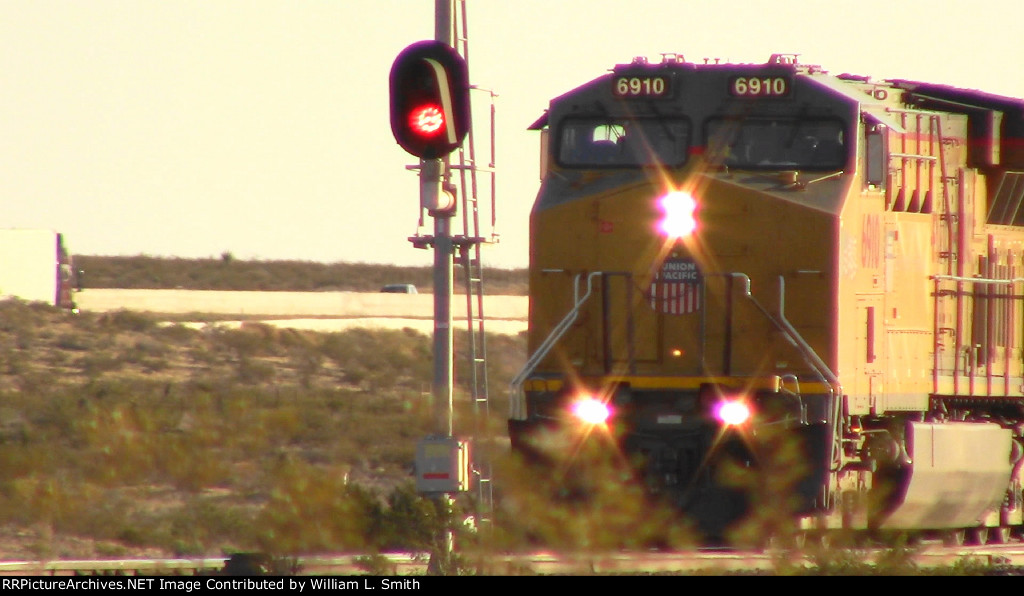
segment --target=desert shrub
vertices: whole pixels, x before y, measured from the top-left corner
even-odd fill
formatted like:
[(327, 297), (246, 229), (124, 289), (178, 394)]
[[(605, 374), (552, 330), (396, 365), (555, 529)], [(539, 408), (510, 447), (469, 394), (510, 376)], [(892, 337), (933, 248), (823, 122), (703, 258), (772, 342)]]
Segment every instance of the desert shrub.
[(371, 330), (358, 328), (325, 335), (321, 349), (322, 353), (337, 366), (344, 381), (371, 391), (391, 390), (400, 387), (419, 388), (423, 381), (431, 379), (433, 358), (428, 339), (422, 334), (411, 329), (395, 330)]
[(88, 377), (93, 378), (108, 372), (117, 371), (123, 369), (126, 363), (125, 359), (114, 354), (106, 353), (88, 353), (77, 360), (76, 365), (82, 373)]
[(271, 336), (264, 332), (264, 325), (248, 325), (238, 329), (229, 329), (221, 327), (215, 327), (209, 335), (209, 341), (213, 344), (229, 351), (240, 357), (262, 355), (276, 355), (277, 347)]
[(496, 467), (496, 481), (505, 488), (500, 509), (496, 514), (499, 539), (506, 547), (519, 548), (529, 545), (583, 552), (692, 546), (696, 543), (686, 524), (668, 504), (651, 500), (641, 480), (636, 477), (629, 464), (606, 439), (596, 436), (552, 436), (562, 447), (549, 451), (555, 459), (549, 463), (533, 464), (513, 456), (502, 457)]
[(179, 323), (175, 324), (161, 326), (155, 331), (154, 336), (160, 340), (182, 345), (187, 345), (198, 337), (200, 332), (185, 325)]
[(248, 550), (257, 546), (258, 534), (255, 524), (255, 514), (252, 508), (217, 501), (208, 497), (193, 497), (185, 502), (182, 506), (169, 513), (165, 522), (166, 532), (164, 540), (169, 541), (168, 547), (180, 555), (200, 555), (215, 547), (225, 551), (237, 549)]
[(126, 310), (119, 310), (104, 314), (99, 317), (99, 324), (104, 327), (117, 331), (127, 331), (146, 332), (156, 328), (158, 324), (154, 316), (149, 314)]
[(266, 362), (260, 361), (247, 356), (240, 356), (237, 361), (236, 378), (241, 382), (245, 384), (255, 385), (272, 381), (276, 375), (276, 371), (274, 366)]
[(377, 510), (378, 517), (375, 521), (374, 546), (381, 550), (420, 550), (429, 551), (438, 547), (438, 540), (451, 520), (451, 513), (441, 501), (424, 497), (416, 491), (414, 484), (406, 482), (397, 487), (387, 496), (386, 506)]
[(54, 309), (42, 303), (29, 302), (15, 298), (0, 299), (0, 331), (16, 333), (39, 327), (47, 322)]
[(302, 463), (285, 460), (279, 464), (272, 477), (269, 501), (259, 514), (256, 524), (261, 530), (260, 540), (263, 551), (274, 554), (294, 554), (316, 552), (341, 552), (366, 548), (371, 544), (370, 533), (374, 519), (378, 518), (378, 501), (372, 493), (356, 485), (347, 483), (347, 475), (337, 470), (316, 468)]
[(55, 346), (61, 350), (70, 351), (83, 351), (88, 350), (93, 346), (92, 338), (88, 335), (81, 332), (67, 332), (59, 335), (55, 342)]

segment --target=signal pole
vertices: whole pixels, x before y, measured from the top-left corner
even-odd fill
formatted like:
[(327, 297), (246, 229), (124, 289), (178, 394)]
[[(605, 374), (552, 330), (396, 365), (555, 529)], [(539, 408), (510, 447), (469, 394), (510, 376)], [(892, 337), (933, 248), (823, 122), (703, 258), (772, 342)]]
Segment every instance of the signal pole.
[[(451, 440), (454, 432), (453, 407), (453, 345), (451, 305), (453, 272), (453, 256), (451, 232), (451, 209), (435, 215), (434, 276), (434, 393), (435, 405), (438, 409), (438, 431)], [(451, 571), (452, 556), (454, 549), (454, 533), (450, 521), (454, 500), (450, 493), (442, 493), (440, 500), (444, 514), (448, 518), (443, 537), (443, 552), (431, 555), (429, 566), (435, 574), (444, 574)], [(452, 47), (451, 16), (451, 0), (435, 0), (435, 40)], [(440, 178), (438, 186), (443, 185), (451, 162), (447, 155), (442, 159), (437, 159)], [(428, 181), (432, 188), (436, 188), (432, 181)], [(433, 560), (438, 555), (441, 561)], [(421, 172), (422, 177), (425, 173), (425, 167)]]
[[(451, 232), (451, 219), (454, 209), (434, 213), (434, 258), (433, 267), (434, 333), (433, 342), (434, 352), (433, 395), (437, 417), (437, 434), (452, 440), (454, 431), (453, 406), (453, 342), (451, 305), (454, 255)], [(450, 160), (447, 155), (442, 158), (421, 162), (421, 192), (447, 192), (443, 187), (449, 171)], [(441, 550), (431, 554), (428, 570), (435, 574), (446, 574), (451, 572), (452, 555), (454, 550), (454, 533), (449, 518), (443, 532)], [(435, 41), (452, 47), (451, 18), (451, 0), (435, 0)], [(445, 517), (451, 516), (454, 501), (450, 492), (437, 495)], [(421, 203), (431, 203), (431, 197), (421, 197)]]
[[(453, 271), (453, 249), (450, 226), (453, 210), (447, 210), (434, 216), (434, 318), (434, 398), (438, 413), (438, 432), (447, 437), (452, 437), (454, 432), (453, 415), (453, 346), (451, 306)], [(435, 0), (435, 40), (452, 47), (451, 16), (451, 0)], [(423, 180), (427, 175), (433, 176), (434, 168), (421, 163), (421, 193), (425, 184), (445, 192), (441, 186), (447, 176), (449, 160), (447, 154), (444, 158), (434, 160), (439, 178), (436, 183), (432, 180)]]
[[(453, 346), (451, 305), (453, 272), (453, 245), (450, 228), (452, 212), (434, 213), (433, 305), (434, 321), (433, 337), (434, 359), (432, 392), (437, 417), (436, 432), (446, 437), (452, 437), (454, 432), (453, 413)], [(447, 170), (447, 158), (421, 161), (421, 193), (447, 192), (442, 188)]]
[[(452, 19), (451, 0), (435, 0), (435, 39), (414, 43), (403, 50), (392, 65), (390, 80), (391, 126), (396, 140), (406, 151), (419, 158), (420, 205), (434, 220), (434, 236), (410, 238), (417, 247), (433, 246), (434, 367), (431, 393), (436, 424), (435, 433), (419, 441), (416, 453), (416, 479), (418, 491), (435, 499), (442, 505), (446, 518), (450, 518), (454, 493), (467, 491), (471, 482), (469, 442), (454, 438), (453, 403), (453, 343), (451, 306), (455, 240), (452, 235), (451, 225), (458, 201), (448, 188), (449, 154), (459, 146), (467, 135), (471, 122), (469, 98), (468, 67), (465, 60), (452, 45)], [(447, 525), (440, 545), (433, 553), (430, 568), (432, 574), (449, 572), (453, 545), (452, 527)]]

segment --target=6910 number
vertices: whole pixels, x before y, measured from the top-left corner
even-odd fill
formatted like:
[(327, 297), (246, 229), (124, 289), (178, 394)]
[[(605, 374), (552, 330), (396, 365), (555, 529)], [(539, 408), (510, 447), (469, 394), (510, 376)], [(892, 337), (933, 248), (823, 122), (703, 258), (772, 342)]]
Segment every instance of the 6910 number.
[(621, 76), (613, 79), (613, 93), (616, 97), (627, 98), (658, 97), (666, 97), (671, 91), (670, 79), (662, 76)]
[(731, 79), (729, 90), (731, 95), (743, 97), (786, 97), (790, 91), (790, 80), (786, 77), (750, 77), (740, 76)]

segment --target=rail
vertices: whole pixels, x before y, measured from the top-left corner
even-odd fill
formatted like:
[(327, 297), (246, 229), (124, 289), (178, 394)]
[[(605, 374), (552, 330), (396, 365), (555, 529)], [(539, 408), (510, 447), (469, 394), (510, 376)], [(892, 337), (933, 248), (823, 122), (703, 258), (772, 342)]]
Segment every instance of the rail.
[[(478, 575), (508, 576), (517, 575), (616, 575), (627, 573), (694, 574), (758, 573), (772, 575), (780, 572), (793, 573), (794, 569), (823, 569), (820, 550), (810, 548), (803, 550), (770, 549), (761, 551), (710, 549), (652, 552), (563, 553), (553, 552), (463, 554), (463, 568), (477, 570)], [(0, 563), (0, 576), (6, 576), (171, 575), (229, 575), (223, 568), (227, 559), (127, 559), (117, 560), (10, 561)], [(989, 569), (1001, 575), (1024, 575), (1024, 545), (1018, 542), (998, 545), (945, 547), (938, 541), (927, 541), (901, 550), (906, 571), (950, 568), (958, 572)], [(426, 579), (429, 553), (410, 552), (355, 555), (347, 554), (295, 558), (296, 570), (276, 575), (317, 576), (333, 575), (418, 576)], [(892, 573), (892, 546), (879, 545), (848, 550), (845, 569), (852, 563), (859, 563), (866, 569), (880, 566), (885, 573)], [(841, 546), (829, 550), (844, 551), (848, 549)]]

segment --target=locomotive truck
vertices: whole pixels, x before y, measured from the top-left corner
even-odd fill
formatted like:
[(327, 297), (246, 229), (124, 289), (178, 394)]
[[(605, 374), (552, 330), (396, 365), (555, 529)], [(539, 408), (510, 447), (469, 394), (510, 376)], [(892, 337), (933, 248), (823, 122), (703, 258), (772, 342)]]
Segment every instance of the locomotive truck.
[[(724, 479), (727, 465), (758, 474), (795, 473), (786, 509), (801, 528), (866, 530), (935, 530), (954, 540), (1007, 541), (1021, 529), (1024, 409), (1024, 100), (945, 85), (831, 73), (789, 55), (774, 55), (765, 64), (693, 63), (669, 53), (659, 62), (637, 59), (556, 98), (532, 128), (541, 132), (542, 183), (530, 217), (528, 362), (514, 381), (508, 426), (513, 449), (539, 462), (552, 455), (542, 438), (583, 425), (601, 426), (635, 465), (637, 479), (696, 523), (706, 537), (722, 537), (749, 513), (757, 497)], [(769, 465), (764, 440), (785, 437), (799, 452), (799, 465)], [(601, 417), (582, 422), (574, 413), (597, 411)]]

